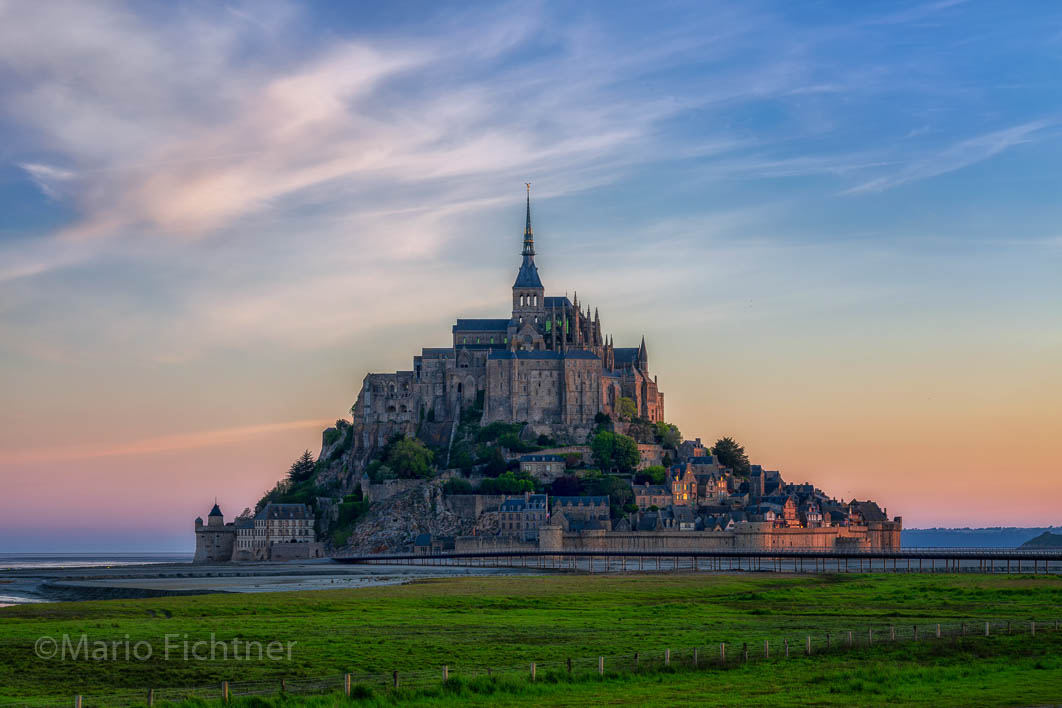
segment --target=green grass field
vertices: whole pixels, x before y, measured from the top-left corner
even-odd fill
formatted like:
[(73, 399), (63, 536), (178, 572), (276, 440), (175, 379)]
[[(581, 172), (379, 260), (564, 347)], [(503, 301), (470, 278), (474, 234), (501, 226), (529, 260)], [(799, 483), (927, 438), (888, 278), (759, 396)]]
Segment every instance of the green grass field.
[[(644, 575), (620, 576), (464, 577), (369, 589), (293, 593), (212, 595), (155, 599), (33, 605), (0, 609), (0, 702), (68, 702), (76, 692), (85, 696), (85, 706), (109, 704), (98, 699), (121, 690), (216, 685), (223, 681), (278, 683), (353, 673), (356, 683), (373, 683), (371, 703), (430, 705), (535, 703), (548, 705), (657, 704), (870, 705), (1014, 705), (1062, 702), (1062, 634), (1042, 625), (1037, 637), (1028, 636), (1027, 621), (1050, 622), (1062, 617), (1062, 578), (1041, 576), (735, 575)], [(92, 642), (150, 642), (151, 659), (106, 659), (48, 660), (35, 657), (34, 643), (40, 637), (60, 638), (65, 634)], [(179, 642), (211, 639), (293, 643), (290, 660), (182, 661)], [(935, 624), (969, 622), (969, 638), (886, 643), (890, 625), (908, 639), (917, 623), (923, 636), (932, 635)], [(764, 639), (770, 640), (774, 658), (705, 669), (724, 641), (734, 662), (746, 642), (753, 660), (760, 656)], [(234, 705), (330, 705), (347, 700), (335, 697), (235, 700)], [(839, 651), (850, 629), (863, 644), (869, 627), (882, 642), (868, 649)], [(405, 680), (397, 697), (380, 681), (396, 669)], [(610, 656), (606, 676), (596, 677), (596, 656)], [(800, 653), (808, 634), (814, 637), (815, 653), (808, 659)], [(688, 667), (693, 646), (705, 657), (696, 671)], [(524, 676), (531, 661), (541, 667), (534, 685)], [(562, 663), (569, 657), (577, 661), (573, 679), (569, 679)], [(673, 650), (673, 667), (661, 667), (664, 648)], [(441, 666), (448, 665), (453, 681), (441, 688)], [(983, 639), (983, 622), (995, 621), (992, 638)], [(633, 653), (640, 652), (640, 672), (629, 672)], [(782, 639), (789, 639), (792, 658), (781, 658)], [(165, 659), (165, 634), (178, 649)], [(833, 651), (824, 653), (826, 632), (831, 633)], [(1007, 621), (1013, 623), (1014, 634), (1000, 635)], [(474, 677), (492, 666), (495, 675)]]

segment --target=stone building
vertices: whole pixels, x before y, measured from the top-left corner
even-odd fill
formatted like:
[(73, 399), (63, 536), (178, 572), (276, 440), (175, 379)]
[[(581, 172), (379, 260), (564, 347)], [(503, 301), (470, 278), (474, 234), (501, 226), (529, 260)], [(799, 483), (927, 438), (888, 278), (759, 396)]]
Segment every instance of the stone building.
[(651, 485), (647, 482), (641, 485), (635, 484), (632, 485), (634, 497), (634, 502), (641, 511), (647, 511), (650, 507), (663, 508), (672, 503), (672, 494), (670, 488), (665, 485)]
[(353, 409), (355, 455), (367, 456), (396, 433), (415, 434), (424, 423), (433, 425), (436, 434), (445, 439), (463, 409), (482, 406), (481, 424), (527, 422), (536, 436), (545, 434), (567, 443), (581, 443), (593, 428), (597, 414), (612, 414), (621, 397), (634, 399), (639, 415), (651, 421), (664, 420), (664, 398), (650, 372), (645, 337), (638, 347), (617, 347), (605, 332), (598, 312), (579, 302), (578, 296), (548, 296), (535, 263), (536, 254), (528, 193), (522, 260), (512, 288), (511, 316), (488, 319), (458, 319), (452, 327), (449, 347), (424, 348), (413, 360), (411, 370), (366, 375)]
[(531, 475), (543, 483), (549, 483), (566, 474), (567, 470), (565, 457), (560, 455), (539, 453), (522, 455), (519, 459), (520, 471)]
[(278, 561), (317, 558), (323, 555), (322, 545), (317, 542), (313, 514), (305, 504), (269, 504), (253, 517), (237, 518), (234, 522), (226, 524), (219, 506), (215, 502), (205, 525), (200, 517), (195, 519), (196, 548), (193, 563), (239, 561)]
[(233, 523), (226, 524), (222, 513), (216, 501), (208, 516), (205, 526), (201, 517), (195, 518), (195, 527), (196, 547), (193, 559), (194, 563), (222, 562), (230, 560), (233, 554), (235, 535), (235, 527)]
[(269, 503), (251, 519), (238, 520), (236, 526), (236, 539), (233, 560), (283, 560), (320, 557), (322, 553), (317, 541), (314, 527), (315, 519), (309, 507), (304, 504), (283, 504)]
[(537, 541), (539, 534), (539, 528), (547, 524), (549, 519), (548, 504), (548, 495), (526, 493), (521, 497), (515, 497), (507, 498), (501, 505), (499, 509), (499, 535), (518, 539), (524, 541)]
[(611, 530), (610, 513), (610, 496), (552, 496), (551, 513), (551, 524), (568, 530), (585, 529)]

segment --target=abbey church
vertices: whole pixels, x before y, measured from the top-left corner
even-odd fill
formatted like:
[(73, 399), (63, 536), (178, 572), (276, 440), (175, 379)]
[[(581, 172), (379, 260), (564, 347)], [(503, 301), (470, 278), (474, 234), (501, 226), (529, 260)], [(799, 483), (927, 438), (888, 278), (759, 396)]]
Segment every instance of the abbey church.
[(353, 409), (354, 447), (366, 452), (383, 445), (395, 433), (414, 434), (426, 426), (444, 435), (464, 413), (482, 411), (481, 424), (526, 422), (535, 435), (549, 435), (560, 441), (582, 443), (593, 428), (597, 414), (612, 415), (621, 396), (634, 400), (638, 415), (652, 421), (664, 420), (664, 398), (650, 372), (644, 336), (639, 347), (615, 347), (611, 337), (604, 333), (598, 311), (581, 307), (577, 296), (547, 296), (536, 265), (529, 187), (521, 263), (512, 288), (511, 316), (497, 319), (458, 319), (452, 328), (452, 346), (426, 349), (413, 358), (412, 370), (383, 374), (367, 374)]

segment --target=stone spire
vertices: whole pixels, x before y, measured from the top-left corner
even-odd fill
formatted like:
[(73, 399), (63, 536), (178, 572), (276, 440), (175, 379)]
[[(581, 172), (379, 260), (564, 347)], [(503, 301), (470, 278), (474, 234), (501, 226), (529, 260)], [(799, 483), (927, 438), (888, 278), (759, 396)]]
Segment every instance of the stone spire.
[(531, 225), (530, 208), (530, 183), (525, 183), (527, 187), (527, 201), (526, 222), (522, 252), (523, 260), (514, 288), (523, 288), (542, 289), (542, 284), (538, 274), (534, 259), (535, 254), (533, 233)]
[(637, 357), (639, 365), (643, 372), (647, 372), (647, 352), (644, 335), (643, 334)]
[(522, 256), (535, 256), (533, 232), (531, 223), (530, 202), (530, 193), (531, 183), (525, 183), (527, 190), (526, 221)]

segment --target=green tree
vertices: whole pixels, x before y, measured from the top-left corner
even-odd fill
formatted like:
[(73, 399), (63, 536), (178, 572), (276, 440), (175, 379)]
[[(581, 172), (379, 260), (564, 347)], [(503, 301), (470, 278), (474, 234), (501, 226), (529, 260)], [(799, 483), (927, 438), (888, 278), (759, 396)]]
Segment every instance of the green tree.
[(655, 431), (658, 442), (665, 448), (676, 450), (682, 441), (682, 436), (677, 426), (662, 421), (658, 421), (655, 425)]
[(431, 477), (433, 454), (420, 440), (404, 436), (389, 445), (389, 449), (383, 463), (396, 473), (399, 478), (426, 478)]
[(316, 463), (312, 454), (309, 450), (305, 450), (302, 454), (289, 468), (288, 476), (292, 483), (297, 484), (309, 480), (313, 475), (316, 467)]
[(633, 481), (637, 484), (648, 483), (654, 485), (661, 485), (665, 484), (667, 471), (665, 467), (660, 465), (650, 466), (636, 474)]
[(477, 491), (481, 494), (519, 494), (525, 492), (532, 492), (536, 489), (534, 480), (526, 473), (508, 471), (494, 479), (483, 479)]
[(712, 452), (723, 466), (730, 468), (737, 476), (748, 476), (750, 465), (748, 458), (743, 447), (730, 437), (723, 437), (717, 441), (713, 447)]
[(443, 493), (447, 495), (452, 495), (473, 494), (473, 488), (470, 482), (464, 478), (455, 477), (447, 481), (443, 486)]
[(486, 461), (486, 465), (484, 469), (484, 474), (492, 477), (496, 477), (504, 473), (507, 469), (508, 463), (504, 455), (499, 447), (492, 447), (487, 454)]
[(591, 443), (591, 452), (596, 465), (605, 470), (617, 470), (621, 472), (629, 472), (637, 466), (640, 460), (640, 455), (635, 440), (625, 435), (603, 431), (595, 436)]
[(634, 400), (628, 397), (620, 397), (617, 402), (616, 410), (618, 417), (622, 420), (630, 420), (636, 416), (637, 416), (637, 406)]

